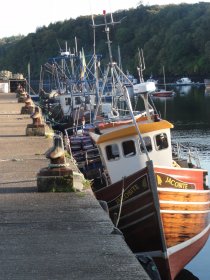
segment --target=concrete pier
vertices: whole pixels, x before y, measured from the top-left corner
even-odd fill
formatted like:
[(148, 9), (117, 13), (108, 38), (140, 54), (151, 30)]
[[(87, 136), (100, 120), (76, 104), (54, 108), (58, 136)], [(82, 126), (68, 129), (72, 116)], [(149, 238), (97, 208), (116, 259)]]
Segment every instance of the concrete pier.
[(120, 279), (131, 280), (150, 279), (128, 247), (121, 236), (112, 234), (113, 225), (107, 214), (101, 207), (90, 190), (84, 192), (68, 193), (41, 193), (37, 192), (36, 174), (40, 169), (49, 165), (44, 153), (52, 144), (52, 139), (44, 136), (25, 136), (26, 125), (32, 122), (29, 115), (20, 115), (22, 104), (17, 101), (14, 93), (5, 94), (0, 92), (0, 224), (0, 279), (5, 280), (9, 279), (22, 280), (57, 280), (61, 279), (75, 280), (107, 280)]

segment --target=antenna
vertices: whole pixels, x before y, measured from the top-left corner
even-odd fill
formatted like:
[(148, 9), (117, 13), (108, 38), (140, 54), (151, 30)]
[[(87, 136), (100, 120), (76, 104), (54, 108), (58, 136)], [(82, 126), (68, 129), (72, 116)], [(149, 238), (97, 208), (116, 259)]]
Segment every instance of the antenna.
[(62, 52), (61, 46), (60, 45), (58, 39), (56, 39), (57, 43), (59, 47), (60, 53)]
[(111, 18), (111, 23), (114, 24), (113, 16), (112, 12), (110, 16)]
[[(107, 22), (103, 24), (95, 24), (93, 20), (92, 19), (93, 25), (92, 26), (96, 27), (103, 26), (107, 26), (105, 25), (109, 26), (112, 25), (113, 26), (117, 24), (120, 24), (122, 21), (123, 20), (127, 17), (126, 16), (122, 18), (122, 19), (118, 21), (114, 21), (112, 13), (111, 14), (111, 22), (107, 23), (109, 22)], [(103, 10), (103, 15), (106, 16), (106, 10)]]
[(122, 69), (122, 65), (121, 56), (120, 47), (118, 44), (118, 60), (119, 68)]
[(92, 20), (93, 34), (93, 44), (94, 58), (96, 54), (96, 42), (95, 29), (96, 25), (95, 27), (94, 16), (92, 13)]
[(137, 69), (139, 77), (140, 83), (144, 82), (143, 73), (143, 72), (145, 69), (145, 64), (144, 59), (143, 50), (138, 48), (139, 63), (139, 67), (137, 67)]
[(111, 12), (110, 11), (111, 24), (115, 25), (114, 24), (113, 15), (112, 11), (111, 2), (110, 0), (109, 1), (110, 10)]
[(121, 20), (117, 21), (114, 21), (112, 13), (110, 14), (111, 16), (111, 21), (109, 22), (107, 22), (106, 14), (106, 10), (103, 10), (104, 20), (104, 24), (95, 24), (93, 17), (92, 15), (92, 19), (93, 27), (95, 29), (96, 27), (103, 26), (105, 27), (105, 31), (107, 36), (107, 41), (109, 53), (110, 62), (111, 64), (113, 63), (111, 47), (111, 42), (109, 36), (110, 31), (109, 26), (113, 26), (117, 24), (120, 24), (125, 17), (124, 16)]
[[(102, 26), (104, 27), (107, 39), (108, 50), (109, 56), (109, 62), (104, 76), (102, 88), (101, 88), (98, 102), (95, 110), (94, 119), (95, 121), (98, 112), (101, 100), (104, 92), (105, 86), (108, 80), (109, 71), (111, 74), (111, 79), (113, 83), (118, 85), (118, 89), (120, 87), (122, 90), (122, 84), (125, 81), (132, 85), (131, 81), (128, 78), (123, 72), (121, 68), (119, 68), (116, 62), (113, 62), (111, 43), (112, 43), (109, 36), (110, 32), (110, 27), (108, 26), (113, 26), (120, 23), (124, 18), (118, 21), (114, 21), (112, 13), (110, 22), (107, 21), (106, 10), (103, 10), (104, 22), (103, 24), (95, 24), (94, 20), (92, 19), (93, 26), (94, 30), (97, 27)], [(114, 92), (114, 96), (116, 93), (116, 88), (112, 86), (112, 91)], [(112, 103), (113, 101), (113, 94), (112, 96)], [(123, 79), (120, 78), (123, 77)]]
[(78, 54), (77, 43), (77, 39), (75, 35), (75, 53), (78, 57)]

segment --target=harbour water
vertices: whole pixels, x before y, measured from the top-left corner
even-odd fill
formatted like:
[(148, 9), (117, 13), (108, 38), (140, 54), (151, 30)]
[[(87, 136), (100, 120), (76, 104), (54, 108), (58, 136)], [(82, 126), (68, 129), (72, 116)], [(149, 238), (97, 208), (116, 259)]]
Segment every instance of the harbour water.
[[(197, 86), (181, 87), (174, 87), (175, 95), (169, 98), (157, 98), (153, 99), (157, 109), (161, 113), (162, 117), (166, 117), (166, 119), (172, 122), (175, 126), (172, 132), (173, 139), (186, 146), (191, 146), (197, 149), (199, 154), (201, 166), (208, 171), (209, 177), (208, 183), (210, 184), (210, 108), (210, 93), (205, 92), (205, 86)], [(185, 268), (200, 280), (210, 280), (210, 238), (204, 247), (200, 252)]]

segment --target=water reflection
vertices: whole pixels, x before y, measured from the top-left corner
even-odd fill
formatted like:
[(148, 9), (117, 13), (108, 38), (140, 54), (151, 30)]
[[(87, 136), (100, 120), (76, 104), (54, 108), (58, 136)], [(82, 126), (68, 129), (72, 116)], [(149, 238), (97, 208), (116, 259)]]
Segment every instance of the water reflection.
[(191, 85), (187, 85), (185, 86), (177, 86), (175, 90), (177, 92), (181, 94), (189, 94), (192, 89), (192, 86)]
[(178, 92), (175, 86), (175, 90), (176, 94), (173, 98), (168, 98), (164, 100), (160, 98), (157, 98), (153, 100), (158, 112), (160, 112), (161, 116), (174, 123), (176, 128), (186, 129), (194, 128), (203, 129), (210, 128), (210, 109), (209, 111), (210, 103), (210, 94), (205, 94), (205, 87), (203, 86), (197, 87), (199, 86), (190, 86), (190, 90), (188, 94), (180, 94), (181, 85)]
[(205, 88), (205, 94), (206, 96), (210, 96), (210, 88)]

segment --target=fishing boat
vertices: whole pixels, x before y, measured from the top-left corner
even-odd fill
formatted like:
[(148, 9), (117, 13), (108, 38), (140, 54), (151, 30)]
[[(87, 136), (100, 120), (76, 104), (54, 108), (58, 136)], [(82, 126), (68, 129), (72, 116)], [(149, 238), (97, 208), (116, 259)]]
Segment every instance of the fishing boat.
[(207, 171), (192, 163), (192, 152), (189, 160), (183, 160), (173, 149), (170, 130), (174, 127), (171, 123), (161, 118), (148, 109), (146, 89), (147, 85), (141, 85), (142, 93), (146, 107), (145, 113), (138, 116), (133, 115), (133, 121), (115, 122), (98, 126), (97, 133), (90, 132), (91, 137), (98, 147), (103, 166), (102, 178), (106, 185), (100, 189), (94, 188), (95, 198), (106, 202), (109, 210), (109, 214), (114, 224), (123, 234), (128, 245), (137, 256), (146, 255), (152, 257), (156, 264), (162, 279), (173, 279), (184, 267), (202, 248), (208, 239), (210, 230), (209, 220), (210, 206), (210, 191), (207, 185)]
[(94, 78), (92, 69), (93, 65), (93, 57), (89, 58), (86, 66), (86, 60), (84, 50), (78, 51), (76, 39), (75, 40), (75, 52), (71, 53), (66, 46), (65, 51), (61, 50), (59, 56), (50, 58), (48, 60), (45, 64), (41, 66), (39, 87), (40, 105), (42, 108), (47, 120), (51, 122), (54, 128), (61, 130), (74, 124), (72, 123), (81, 123), (82, 118), (85, 114), (87, 120), (90, 116), (91, 106), (94, 106), (95, 100), (95, 92), (93, 92), (93, 80)]
[[(118, 73), (123, 76), (122, 71), (112, 59), (111, 44), (108, 25), (104, 12), (105, 28), (110, 58), (108, 67), (114, 75), (120, 87), (127, 110), (122, 114), (110, 105), (106, 115), (99, 116), (99, 103), (94, 113), (94, 123), (86, 125), (84, 119), (81, 127), (76, 132), (74, 127), (71, 135), (66, 132), (66, 137), (70, 152), (78, 163), (80, 169), (88, 179), (92, 179), (92, 189), (96, 198), (105, 206), (117, 231), (122, 233), (128, 245), (137, 257), (148, 256), (154, 260), (162, 280), (173, 280), (176, 276), (204, 246), (209, 236), (210, 228), (209, 214), (210, 210), (210, 190), (207, 184), (207, 171), (199, 166), (199, 161), (190, 148), (188, 158), (183, 158), (180, 153), (180, 145), (172, 145), (171, 130), (174, 126), (169, 121), (162, 119), (150, 102), (150, 97), (156, 87), (154, 82), (141, 82), (133, 86), (134, 92), (142, 103), (142, 111), (134, 111), (128, 90), (118, 77)], [(110, 25), (114, 26), (113, 17)]]

